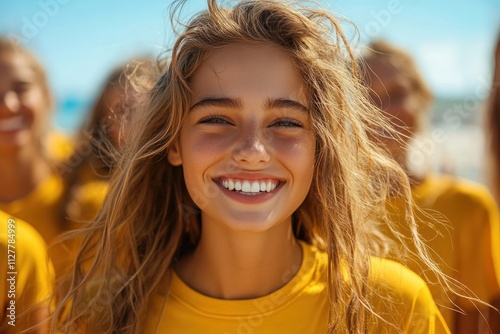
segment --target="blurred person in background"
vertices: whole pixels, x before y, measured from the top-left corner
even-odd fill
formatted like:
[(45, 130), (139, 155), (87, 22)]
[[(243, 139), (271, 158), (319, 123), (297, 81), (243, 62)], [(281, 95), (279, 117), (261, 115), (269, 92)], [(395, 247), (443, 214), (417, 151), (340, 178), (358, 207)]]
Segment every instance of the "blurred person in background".
[[(424, 132), (428, 109), (432, 101), (432, 94), (421, 76), (413, 59), (408, 53), (384, 41), (376, 41), (369, 45), (362, 59), (366, 65), (364, 77), (372, 103), (379, 108), (399, 133), (399, 139), (382, 132), (375, 140), (391, 154), (406, 171), (412, 185), (412, 192), (416, 207), (416, 217), (420, 232), (433, 252), (432, 256), (447, 275), (456, 279), (464, 285), (463, 294), (475, 296), (482, 301), (491, 302), (500, 295), (499, 281), (500, 277), (499, 228), (499, 214), (493, 198), (486, 188), (476, 183), (451, 176), (433, 174), (422, 159), (412, 159), (412, 141)], [(481, 319), (487, 312), (485, 306), (457, 296), (442, 292), (434, 277), (421, 270), (421, 263), (409, 254), (408, 266), (427, 279), (434, 297), (453, 333), (489, 333), (488, 325)], [(406, 213), (401, 202), (397, 197), (388, 204), (391, 213), (388, 218), (395, 222), (404, 221)], [(493, 333), (500, 333), (500, 327), (492, 328)], [(386, 234), (392, 235), (392, 231), (387, 228)], [(499, 312), (490, 312), (497, 317)], [(453, 309), (463, 310), (464, 314)], [(410, 237), (410, 230), (405, 237)], [(430, 153), (423, 150), (421, 154)]]
[(489, 176), (492, 189), (497, 201), (500, 202), (500, 33), (496, 46), (494, 57), (494, 70), (489, 99), (488, 104), (487, 120), (488, 126), (487, 130), (489, 134), (489, 142), (491, 154), (489, 164)]
[[(488, 105), (487, 120), (487, 129), (489, 136), (490, 160), (488, 164), (491, 187), (495, 196), (497, 203), (500, 203), (500, 35), (499, 33), (494, 56), (494, 70), (493, 77)], [(498, 298), (492, 303), (495, 307), (500, 308), (500, 298)], [(497, 318), (491, 322), (495, 321), (496, 325), (500, 329), (500, 319)], [(500, 252), (500, 248), (496, 251)]]
[[(50, 123), (53, 106), (53, 100), (49, 87), (45, 70), (37, 59), (28, 51), (13, 41), (0, 37), (0, 210), (17, 217), (31, 224), (42, 236), (47, 244), (52, 244), (62, 232), (74, 228), (67, 218), (61, 220), (61, 210), (65, 188), (65, 184), (56, 161), (50, 153), (49, 141), (51, 132)], [(73, 261), (70, 249), (74, 246), (65, 243), (57, 246), (51, 256), (58, 275)]]
[(29, 334), (45, 334), (49, 332), (48, 319), (49, 312), (48, 299), (52, 291), (53, 269), (51, 262), (46, 259), (47, 252), (44, 240), (34, 228), (25, 222), (0, 211), (0, 307), (0, 332), (4, 334), (24, 333)]
[[(61, 166), (62, 173), (66, 184), (61, 214), (65, 217), (68, 213), (73, 217), (78, 217), (84, 221), (94, 219), (92, 215), (99, 210), (107, 190), (107, 183), (119, 153), (119, 149), (125, 142), (126, 135), (133, 129), (134, 110), (147, 99), (147, 89), (152, 87), (156, 78), (158, 65), (153, 59), (145, 58), (132, 59), (126, 63), (115, 68), (107, 77), (97, 97), (91, 110), (76, 136), (73, 152)], [(85, 204), (94, 205), (86, 208)]]

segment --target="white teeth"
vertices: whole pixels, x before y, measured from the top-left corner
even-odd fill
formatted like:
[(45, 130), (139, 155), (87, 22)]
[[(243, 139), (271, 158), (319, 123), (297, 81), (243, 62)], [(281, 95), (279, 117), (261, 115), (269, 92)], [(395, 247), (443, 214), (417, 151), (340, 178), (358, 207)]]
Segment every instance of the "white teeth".
[(259, 182), (254, 182), (252, 183), (251, 192), (256, 193), (260, 192), (260, 186)]
[(242, 188), (242, 192), (251, 192), (252, 186), (251, 188), (250, 182), (246, 181), (243, 181)]
[(22, 129), (26, 127), (25, 121), (24, 121), (23, 117), (17, 116), (18, 117), (14, 117), (0, 121), (0, 131), (13, 131)]
[(261, 192), (269, 192), (275, 189), (279, 183), (278, 181), (266, 180), (258, 180), (254, 181), (250, 180), (240, 180), (226, 179), (219, 182), (225, 188), (230, 190), (234, 190), (238, 192), (252, 194), (257, 194)]

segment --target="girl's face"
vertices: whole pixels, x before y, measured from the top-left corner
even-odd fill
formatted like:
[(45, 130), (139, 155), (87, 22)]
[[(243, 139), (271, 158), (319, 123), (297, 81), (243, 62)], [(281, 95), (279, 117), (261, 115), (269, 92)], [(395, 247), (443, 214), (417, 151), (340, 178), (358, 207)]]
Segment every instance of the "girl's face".
[(311, 186), (315, 156), (315, 140), (308, 111), (309, 106), (304, 84), (288, 54), (276, 45), (235, 44), (212, 53), (194, 75), (191, 82), (193, 91), (192, 104), (182, 128), (179, 140), (168, 152), (170, 164), (183, 166), (186, 185), (191, 197), (202, 212), (202, 221), (219, 223), (232, 230), (241, 231), (264, 231), (282, 222), (291, 222), (291, 216), (304, 200)]
[(14, 152), (27, 145), (35, 145), (38, 140), (44, 118), (47, 117), (48, 107), (48, 101), (40, 84), (36, 73), (31, 67), (27, 58), (20, 54), (16, 54), (8, 52), (0, 52), (0, 153)]
[(128, 116), (126, 112), (126, 105), (127, 99), (131, 92), (126, 92), (124, 88), (119, 85), (115, 85), (108, 88), (104, 98), (105, 111), (104, 118), (108, 133), (112, 142), (115, 147), (120, 147), (123, 143), (125, 133), (122, 133), (123, 126), (128, 120)]
[[(369, 77), (367, 81), (370, 85), (370, 93), (372, 102), (385, 113), (384, 114), (395, 127), (398, 132), (411, 138), (417, 130), (419, 120), (423, 112), (420, 103), (420, 99), (409, 78), (403, 74), (400, 70), (387, 59), (376, 58), (368, 62), (370, 69), (367, 73)], [(389, 151), (396, 156), (400, 154), (402, 149), (401, 142), (384, 137), (382, 141)]]

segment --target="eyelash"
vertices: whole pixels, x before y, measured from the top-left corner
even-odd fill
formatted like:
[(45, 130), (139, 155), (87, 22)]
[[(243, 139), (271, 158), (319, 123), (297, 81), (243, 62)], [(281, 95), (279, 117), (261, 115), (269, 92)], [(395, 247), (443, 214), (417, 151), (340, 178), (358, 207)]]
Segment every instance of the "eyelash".
[[(199, 120), (198, 124), (211, 124), (209, 125), (218, 124), (232, 124), (227, 117), (220, 115), (216, 114), (212, 114), (207, 116), (206, 116)], [(303, 125), (299, 122), (293, 119), (289, 118), (282, 118), (273, 122), (270, 126), (289, 127), (303, 127)]]
[[(303, 127), (303, 125), (299, 122), (293, 119), (287, 118), (281, 118), (283, 119), (279, 119), (272, 123), (271, 126), (275, 126), (279, 124), (283, 124), (281, 125), (278, 126), (282, 127)], [(286, 125), (282, 125), (284, 124), (288, 124)]]
[(202, 118), (198, 123), (201, 124), (232, 124), (227, 118), (221, 115), (213, 114), (212, 114)]

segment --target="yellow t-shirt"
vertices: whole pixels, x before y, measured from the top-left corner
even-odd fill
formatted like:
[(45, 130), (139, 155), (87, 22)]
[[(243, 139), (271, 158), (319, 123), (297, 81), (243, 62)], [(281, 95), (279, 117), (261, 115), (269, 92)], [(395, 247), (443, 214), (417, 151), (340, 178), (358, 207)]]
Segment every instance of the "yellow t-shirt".
[(51, 175), (29, 194), (23, 198), (7, 203), (0, 202), (0, 210), (8, 214), (12, 215), (29, 223), (42, 235), (47, 244), (50, 244), (62, 231), (60, 224), (60, 209), (64, 187), (62, 179), (55, 175)]
[(71, 137), (64, 133), (57, 131), (53, 131), (48, 135), (47, 142), (49, 156), (57, 161), (63, 161), (70, 157), (74, 150), (74, 141)]
[[(200, 294), (188, 286), (173, 272), (169, 295), (164, 291), (155, 295), (148, 310), (144, 333), (165, 333), (188, 334), (196, 333), (213, 334), (235, 334), (243, 333), (266, 334), (285, 333), (289, 334), (326, 333), (328, 318), (327, 280), (326, 275), (327, 255), (311, 245), (301, 242), (303, 253), (303, 261), (298, 273), (282, 288), (264, 297), (245, 300), (225, 300), (213, 298)], [(369, 326), (369, 333), (449, 333), (425, 283), (415, 274), (396, 262), (375, 258), (371, 262), (370, 286), (373, 290), (371, 301), (375, 311), (390, 324), (379, 321)], [(346, 333), (346, 327), (341, 325), (337, 332)], [(339, 310), (343, 315), (346, 310)]]
[(45, 300), (49, 297), (52, 290), (53, 271), (52, 264), (46, 259), (46, 245), (43, 239), (32, 226), (0, 211), (0, 313), (0, 332), (17, 333), (31, 325), (23, 314), (30, 307)]
[[(422, 183), (412, 189), (414, 201), (422, 211), (416, 210), (416, 218), (420, 233), (431, 250), (431, 255), (439, 264), (445, 274), (455, 278), (464, 284), (482, 300), (489, 301), (493, 298), (500, 295), (500, 248), (499, 214), (493, 198), (485, 187), (469, 181), (456, 179), (450, 176), (441, 176), (431, 175)], [(449, 308), (456, 308), (445, 294), (439, 285), (433, 285), (434, 277), (428, 277), (428, 283), (431, 291), (446, 321), (451, 327), (453, 323), (454, 312)], [(399, 231), (409, 238), (409, 230), (405, 228), (402, 201), (395, 199), (389, 207), (393, 215), (391, 220), (400, 226)], [(423, 276), (421, 268), (422, 263), (417, 260), (408, 262), (409, 268)], [(453, 301), (466, 310), (474, 306), (466, 300), (460, 298)], [(443, 224), (437, 223), (430, 227), (426, 222), (430, 221), (428, 214), (437, 219)]]
[[(62, 214), (61, 210), (64, 192), (64, 183), (62, 179), (55, 175), (51, 175), (33, 191), (25, 197), (9, 203), (0, 203), (0, 210), (19, 218), (31, 224), (42, 236), (50, 247), (60, 234), (68, 229), (72, 229), (80, 227), (85, 220), (89, 220), (93, 218), (101, 206), (107, 190), (107, 184), (103, 182), (94, 182), (79, 188), (79, 200), (78, 211), (71, 217), (75, 220), (67, 227), (62, 226)], [(58, 274), (69, 268), (68, 265), (72, 260), (72, 248), (74, 248), (71, 242), (59, 244), (51, 252), (54, 265)]]
[(70, 205), (69, 213), (72, 218), (73, 228), (77, 228), (94, 219), (101, 207), (108, 190), (108, 182), (99, 180), (90, 180), (84, 184), (81, 184), (75, 187), (73, 195), (74, 202)]

